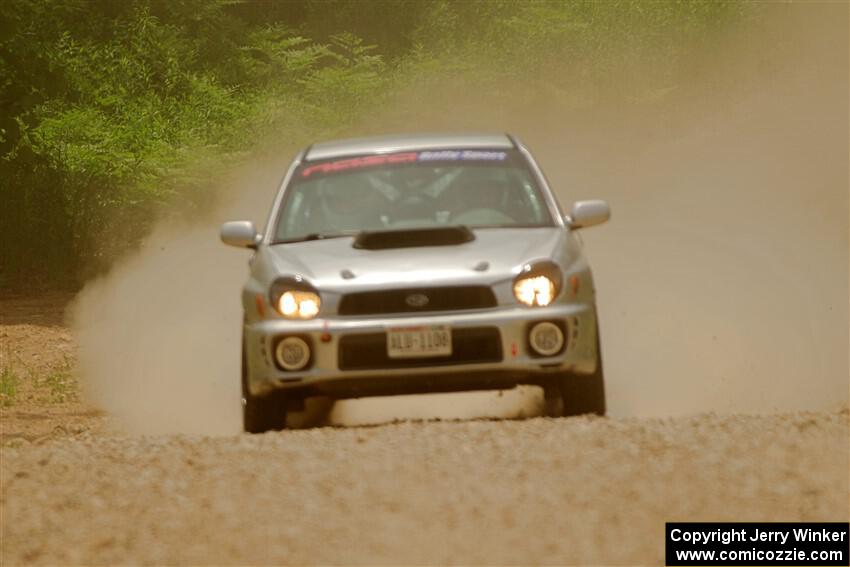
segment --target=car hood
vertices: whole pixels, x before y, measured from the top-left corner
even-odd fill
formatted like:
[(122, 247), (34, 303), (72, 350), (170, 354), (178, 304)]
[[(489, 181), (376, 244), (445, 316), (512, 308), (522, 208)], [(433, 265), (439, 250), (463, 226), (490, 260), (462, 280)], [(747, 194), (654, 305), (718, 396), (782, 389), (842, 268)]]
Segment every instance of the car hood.
[(321, 288), (352, 288), (392, 282), (406, 284), (434, 283), (438, 282), (447, 283), (454, 281), (490, 283), (512, 277), (523, 264), (540, 259), (558, 259), (554, 256), (564, 249), (565, 231), (559, 227), (541, 227), (537, 228), (487, 229), (474, 229), (475, 240), (458, 245), (372, 250), (357, 249), (352, 246), (354, 237), (345, 237), (285, 244), (263, 247), (261, 253), (267, 256), (277, 275), (300, 274)]

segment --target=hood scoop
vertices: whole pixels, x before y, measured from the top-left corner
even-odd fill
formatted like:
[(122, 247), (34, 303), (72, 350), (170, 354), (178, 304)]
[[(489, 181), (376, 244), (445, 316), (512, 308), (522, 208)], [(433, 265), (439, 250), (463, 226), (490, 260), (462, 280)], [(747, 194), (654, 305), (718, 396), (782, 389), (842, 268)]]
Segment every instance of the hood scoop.
[(436, 246), (448, 246), (461, 244), (475, 240), (475, 235), (465, 226), (448, 226), (450, 227), (363, 232), (357, 235), (352, 245), (355, 249), (376, 250)]

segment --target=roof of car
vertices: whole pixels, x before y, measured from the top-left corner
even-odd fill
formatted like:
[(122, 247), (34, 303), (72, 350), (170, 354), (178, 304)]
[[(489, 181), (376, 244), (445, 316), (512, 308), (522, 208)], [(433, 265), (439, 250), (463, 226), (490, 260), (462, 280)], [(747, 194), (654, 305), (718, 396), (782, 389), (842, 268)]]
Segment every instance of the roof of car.
[(308, 148), (304, 157), (304, 161), (311, 161), (358, 155), (389, 153), (405, 151), (452, 149), (509, 149), (515, 147), (511, 138), (506, 134), (424, 134), (396, 135), (328, 141), (315, 144)]

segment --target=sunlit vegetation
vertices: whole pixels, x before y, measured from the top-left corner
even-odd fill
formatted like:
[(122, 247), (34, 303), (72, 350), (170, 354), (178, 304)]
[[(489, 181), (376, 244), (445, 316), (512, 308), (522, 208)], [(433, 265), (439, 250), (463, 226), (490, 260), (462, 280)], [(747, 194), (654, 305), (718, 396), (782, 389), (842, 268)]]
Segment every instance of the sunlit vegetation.
[(14, 369), (8, 365), (4, 365), (0, 370), (0, 407), (5, 407), (14, 405), (17, 399), (20, 379)]
[[(686, 50), (742, 18), (743, 4), (717, 0), (526, 2), (511, 0), (302, 0), (4, 0), (0, 24), (0, 287), (74, 287), (108, 268), (113, 260), (140, 242), (162, 210), (192, 210), (210, 201), (211, 179), (241, 161), (271, 136), (299, 143), (333, 135), (414, 84), (424, 98), (434, 82), (462, 75), (466, 84), (496, 84), (505, 77), (522, 78), (523, 84), (590, 99), (624, 76), (648, 93), (675, 85)], [(556, 65), (558, 74), (544, 73)]]

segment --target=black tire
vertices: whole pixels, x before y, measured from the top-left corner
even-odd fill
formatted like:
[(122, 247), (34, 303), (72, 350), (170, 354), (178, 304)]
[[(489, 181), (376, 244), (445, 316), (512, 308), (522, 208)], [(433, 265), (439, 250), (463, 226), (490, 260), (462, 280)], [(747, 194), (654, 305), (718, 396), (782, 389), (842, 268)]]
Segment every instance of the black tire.
[(549, 385), (543, 387), (544, 399), (543, 416), (555, 418), (564, 416), (564, 398), (562, 392), (561, 382), (563, 382), (565, 378), (562, 377), (553, 384)]
[(571, 416), (589, 414), (604, 416), (606, 411), (604, 384), (604, 375), (598, 328), (597, 324), (596, 346), (597, 358), (596, 371), (591, 375), (571, 374), (563, 377), (561, 385), (561, 391), (563, 399), (563, 416)]
[(263, 396), (255, 396), (250, 393), (247, 384), (247, 362), (243, 346), (241, 369), (241, 383), (243, 418), (243, 430), (248, 433), (261, 433), (272, 430), (277, 431), (283, 430), (286, 426), (287, 408), (286, 399), (282, 392), (276, 392)]

